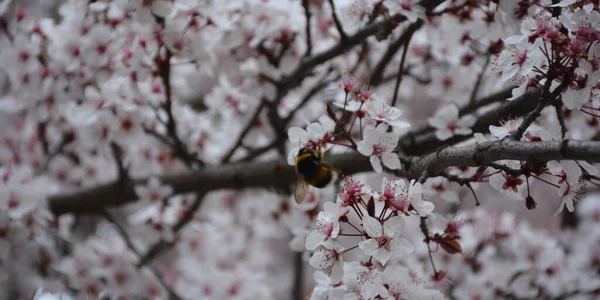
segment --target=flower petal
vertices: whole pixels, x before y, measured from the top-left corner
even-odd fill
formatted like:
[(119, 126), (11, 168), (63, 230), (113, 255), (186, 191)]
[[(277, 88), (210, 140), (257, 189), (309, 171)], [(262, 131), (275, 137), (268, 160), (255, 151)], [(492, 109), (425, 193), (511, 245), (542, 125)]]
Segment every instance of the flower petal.
[(401, 238), (396, 238), (391, 241), (391, 251), (396, 254), (402, 256), (407, 255), (413, 252), (415, 249), (414, 245), (411, 244), (407, 239)]
[(400, 216), (395, 216), (386, 221), (383, 226), (383, 233), (393, 239), (394, 238), (398, 237), (403, 228), (404, 224), (404, 219)]
[(367, 232), (368, 236), (373, 238), (381, 236), (383, 233), (383, 228), (380, 222), (376, 219), (370, 216), (365, 216), (363, 219), (363, 226)]
[(383, 153), (382, 158), (383, 164), (387, 167), (391, 169), (401, 169), (401, 164), (398, 155), (397, 155), (393, 153)]
[(389, 259), (390, 255), (390, 251), (384, 248), (378, 248), (373, 256), (376, 259), (384, 265), (386, 264), (386, 263)]
[(335, 123), (330, 117), (326, 115), (323, 115), (319, 117), (319, 122), (325, 130), (327, 132), (333, 132), (335, 128)]
[(308, 235), (306, 239), (305, 246), (307, 250), (313, 250), (317, 248), (324, 241), (325, 237), (316, 230), (312, 230)]
[(375, 254), (379, 248), (378, 242), (376, 240), (372, 239), (367, 239), (369, 240), (361, 241), (358, 245), (359, 247), (366, 255), (371, 256), (375, 255)]
[(335, 260), (335, 255), (333, 251), (332, 250), (328, 250), (324, 248), (319, 248), (321, 249), (317, 250), (309, 260), (309, 264), (313, 267), (320, 270), (325, 269), (329, 269), (334, 266)]
[(362, 155), (369, 156), (373, 154), (373, 146), (375, 143), (375, 141), (371, 142), (370, 142), (366, 140), (362, 140), (364, 141), (360, 141), (357, 145), (357, 149)]
[(382, 173), (383, 171), (382, 164), (381, 166), (381, 161), (379, 157), (375, 155), (374, 155), (370, 157), (370, 161), (373, 168), (376, 173)]
[(436, 137), (441, 141), (447, 140), (448, 139), (453, 136), (453, 134), (449, 129), (443, 128), (445, 129), (438, 129), (435, 133)]

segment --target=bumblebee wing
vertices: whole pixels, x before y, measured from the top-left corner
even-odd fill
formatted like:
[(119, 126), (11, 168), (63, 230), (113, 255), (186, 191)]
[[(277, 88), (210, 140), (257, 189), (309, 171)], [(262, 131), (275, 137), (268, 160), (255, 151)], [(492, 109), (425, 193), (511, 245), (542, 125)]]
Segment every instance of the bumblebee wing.
[(297, 204), (301, 204), (306, 198), (309, 189), (309, 185), (301, 174), (298, 174), (297, 177), (294, 193), (295, 199)]

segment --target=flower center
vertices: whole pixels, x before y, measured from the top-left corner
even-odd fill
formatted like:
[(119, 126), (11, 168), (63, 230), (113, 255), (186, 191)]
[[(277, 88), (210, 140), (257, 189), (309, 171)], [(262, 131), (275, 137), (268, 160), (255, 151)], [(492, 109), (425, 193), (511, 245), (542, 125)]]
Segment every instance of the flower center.
[(400, 198), (396, 198), (391, 201), (392, 209), (396, 211), (402, 212), (406, 212), (407, 208), (408, 208), (409, 202), (407, 199)]
[(375, 144), (374, 146), (373, 144), (373, 155), (380, 156), (385, 152), (385, 148), (384, 146), (379, 144)]
[(377, 240), (379, 248), (384, 248), (388, 250), (389, 250), (391, 246), (390, 239), (387, 235), (383, 235), (379, 237), (378, 236)]
[(454, 132), (459, 126), (457, 121), (452, 121), (448, 123), (447, 127), (450, 131)]
[(326, 236), (330, 236), (334, 228), (333, 223), (325, 221), (326, 220), (318, 220), (316, 226), (317, 224), (317, 228), (318, 232)]

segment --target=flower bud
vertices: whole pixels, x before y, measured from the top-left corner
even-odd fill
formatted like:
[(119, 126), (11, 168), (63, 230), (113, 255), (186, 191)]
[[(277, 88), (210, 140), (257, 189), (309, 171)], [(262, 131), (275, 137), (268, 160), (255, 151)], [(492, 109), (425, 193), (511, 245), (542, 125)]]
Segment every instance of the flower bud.
[(536, 208), (537, 204), (536, 202), (531, 195), (528, 195), (526, 198), (525, 202), (527, 209), (531, 210)]

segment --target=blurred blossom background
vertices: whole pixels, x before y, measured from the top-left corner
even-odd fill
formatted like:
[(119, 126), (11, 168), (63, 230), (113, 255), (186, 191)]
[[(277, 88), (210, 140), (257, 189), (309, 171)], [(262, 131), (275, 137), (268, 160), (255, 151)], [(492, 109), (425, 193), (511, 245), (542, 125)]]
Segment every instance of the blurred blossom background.
[[(593, 299), (600, 297), (600, 195), (597, 165), (600, 160), (600, 9), (597, 1), (577, 0), (249, 0), (227, 1), (205, 0), (0, 0), (0, 300), (27, 299)], [(303, 182), (323, 181), (329, 171), (336, 176), (324, 187), (308, 186), (306, 194), (296, 199)], [(298, 156), (299, 149), (314, 151), (309, 158)], [(310, 173), (296, 165), (308, 162)]]

